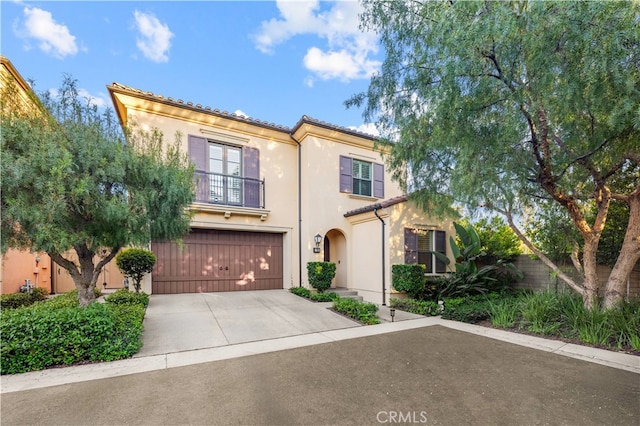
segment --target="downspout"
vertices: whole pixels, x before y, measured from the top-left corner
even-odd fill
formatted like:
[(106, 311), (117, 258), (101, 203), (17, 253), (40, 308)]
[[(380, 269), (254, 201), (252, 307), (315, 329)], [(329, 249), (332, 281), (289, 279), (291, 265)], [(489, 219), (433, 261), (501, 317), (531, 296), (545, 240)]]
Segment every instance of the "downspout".
[(377, 211), (380, 207), (379, 203), (374, 209), (374, 213), (376, 217), (380, 220), (381, 224), (382, 236), (381, 243), (382, 241), (382, 306), (386, 306), (386, 279), (385, 256), (385, 223), (383, 219), (379, 216)]
[(301, 195), (301, 167), (302, 163), (301, 158), (301, 143), (297, 139), (296, 140), (290, 132), (289, 134), (290, 138), (298, 145), (298, 220), (299, 224), (298, 229), (298, 246), (299, 254), (298, 252), (299, 266), (299, 287), (302, 287), (302, 225), (302, 218)]

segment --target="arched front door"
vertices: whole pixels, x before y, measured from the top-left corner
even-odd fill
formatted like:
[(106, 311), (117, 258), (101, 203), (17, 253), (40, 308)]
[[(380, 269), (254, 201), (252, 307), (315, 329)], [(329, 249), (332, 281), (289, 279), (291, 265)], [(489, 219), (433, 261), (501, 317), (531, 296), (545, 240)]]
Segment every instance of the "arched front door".
[(335, 228), (326, 233), (324, 240), (324, 261), (330, 261), (335, 263), (336, 267), (336, 274), (331, 286), (332, 287), (339, 287), (348, 288), (347, 260), (346, 239), (343, 233)]

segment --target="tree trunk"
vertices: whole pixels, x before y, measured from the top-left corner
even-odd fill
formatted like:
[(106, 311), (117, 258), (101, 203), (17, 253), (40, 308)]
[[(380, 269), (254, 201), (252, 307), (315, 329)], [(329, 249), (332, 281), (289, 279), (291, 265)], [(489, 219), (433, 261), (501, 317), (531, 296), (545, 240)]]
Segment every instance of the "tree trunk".
[(623, 300), (624, 296), (626, 283), (634, 267), (640, 258), (640, 190), (635, 190), (627, 200), (630, 208), (629, 215), (629, 221), (620, 253), (607, 281), (604, 298), (604, 307), (608, 309), (620, 304)]
[(78, 260), (77, 263), (67, 259), (58, 253), (52, 252), (48, 253), (53, 260), (68, 271), (72, 278), (78, 292), (79, 307), (87, 307), (95, 301), (95, 295), (94, 290), (102, 268), (119, 252), (119, 247), (104, 251), (104, 257), (94, 266), (95, 252), (83, 244), (74, 245)]

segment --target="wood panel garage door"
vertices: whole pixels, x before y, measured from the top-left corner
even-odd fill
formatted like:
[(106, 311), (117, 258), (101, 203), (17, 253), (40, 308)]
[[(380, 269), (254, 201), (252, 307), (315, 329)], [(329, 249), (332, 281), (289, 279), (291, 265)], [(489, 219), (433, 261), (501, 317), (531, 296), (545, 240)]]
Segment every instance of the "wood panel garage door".
[(172, 243), (152, 243), (152, 251), (157, 255), (157, 261), (152, 274), (152, 293), (160, 294), (279, 289), (283, 288), (283, 275), (282, 234), (200, 229), (192, 229), (191, 233), (183, 239), (182, 244)]

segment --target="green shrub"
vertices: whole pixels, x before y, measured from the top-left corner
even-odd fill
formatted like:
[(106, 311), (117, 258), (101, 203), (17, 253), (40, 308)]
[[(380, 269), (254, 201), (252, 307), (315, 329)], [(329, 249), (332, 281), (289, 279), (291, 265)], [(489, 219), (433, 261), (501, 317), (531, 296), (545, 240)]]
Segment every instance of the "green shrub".
[(309, 298), (313, 301), (318, 302), (329, 302), (333, 301), (338, 298), (339, 298), (339, 295), (333, 292), (327, 292), (325, 293), (311, 293)]
[(327, 289), (331, 286), (331, 282), (335, 276), (336, 266), (334, 262), (308, 262), (307, 265), (308, 278), (311, 286), (321, 292)]
[(425, 291), (426, 280), (425, 275), (426, 267), (422, 264), (394, 264), (392, 267), (392, 285), (395, 290), (406, 292), (411, 299), (421, 299)]
[(58, 296), (55, 303), (42, 302), (29, 307), (3, 311), (0, 317), (0, 374), (12, 374), (38, 370), (57, 365), (68, 365), (84, 361), (110, 361), (128, 357), (136, 353), (142, 345), (141, 338), (144, 309), (141, 305), (121, 305), (96, 303), (84, 308), (77, 307), (77, 298), (73, 307), (64, 306), (71, 297)]
[(404, 311), (420, 315), (431, 316), (435, 316), (440, 314), (440, 308), (437, 302), (424, 300), (409, 299), (405, 299), (401, 300), (393, 297), (390, 301), (390, 306)]
[(376, 313), (379, 310), (376, 304), (358, 301), (350, 298), (338, 298), (332, 303), (335, 310), (363, 323), (370, 325), (380, 323)]
[(157, 259), (153, 252), (139, 248), (129, 248), (118, 253), (115, 258), (118, 268), (127, 276), (133, 279), (136, 292), (140, 292), (140, 284), (145, 274), (152, 272), (152, 271)]
[(46, 289), (37, 287), (33, 289), (31, 293), (25, 292), (0, 295), (0, 308), (5, 309), (14, 309), (25, 306), (29, 306), (39, 301), (46, 300), (48, 293)]
[(488, 301), (489, 315), (493, 326), (503, 328), (512, 328), (516, 323), (520, 315), (520, 308), (518, 300), (514, 298), (506, 298), (493, 302), (490, 300)]
[(441, 315), (443, 319), (459, 321), (469, 323), (476, 323), (490, 318), (490, 306), (491, 300), (485, 296), (481, 296), (457, 298), (451, 299), (445, 299), (444, 304), (444, 310)]
[(544, 292), (534, 293), (523, 296), (521, 307), (521, 311), (527, 330), (538, 333), (545, 334), (553, 334), (560, 329), (562, 316), (560, 300), (556, 293), (546, 291)]
[(293, 287), (289, 289), (290, 292), (298, 296), (302, 297), (309, 298), (311, 294), (310, 290), (304, 287)]
[(146, 308), (149, 303), (149, 295), (143, 292), (132, 292), (127, 289), (122, 288), (110, 294), (105, 297), (105, 302), (120, 305), (141, 305)]

